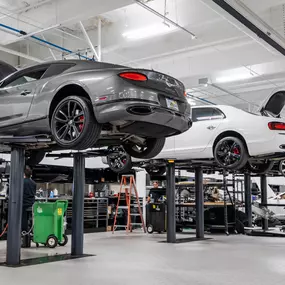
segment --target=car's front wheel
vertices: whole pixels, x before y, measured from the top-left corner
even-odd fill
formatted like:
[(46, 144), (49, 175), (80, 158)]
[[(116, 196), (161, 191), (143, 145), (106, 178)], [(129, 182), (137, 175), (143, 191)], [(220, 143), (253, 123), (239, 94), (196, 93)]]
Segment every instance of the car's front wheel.
[(165, 142), (165, 138), (157, 138), (159, 139), (153, 138), (148, 138), (142, 143), (136, 143), (132, 141), (124, 142), (123, 146), (126, 152), (132, 157), (144, 159), (148, 159), (152, 158), (156, 156), (160, 153), (164, 146)]
[(116, 173), (124, 173), (129, 172), (132, 168), (132, 163), (130, 155), (128, 155), (125, 151), (122, 146), (118, 146), (116, 147), (112, 147), (108, 150), (111, 152), (107, 155), (107, 162), (111, 170)]
[(92, 107), (91, 102), (85, 98), (77, 96), (69, 96), (60, 101), (53, 112), (51, 120), (51, 131), (54, 139), (59, 146), (65, 149), (70, 149), (83, 150), (92, 147), (96, 142), (100, 135), (101, 131), (101, 125), (96, 121)]
[(255, 174), (265, 174), (271, 170), (272, 170), (274, 163), (273, 161), (267, 161), (269, 160), (257, 163), (253, 163), (249, 162), (248, 167), (251, 172)]
[(243, 168), (246, 164), (248, 161), (248, 153), (245, 145), (242, 140), (236, 137), (224, 137), (218, 141), (214, 149), (214, 156), (215, 160), (219, 166), (229, 169), (233, 170), (237, 170)]
[(285, 160), (281, 160), (278, 165), (278, 168), (281, 175), (285, 176)]
[(31, 167), (34, 166), (38, 165), (44, 158), (46, 153), (44, 150), (31, 150), (26, 152), (27, 157), (26, 158), (26, 164)]

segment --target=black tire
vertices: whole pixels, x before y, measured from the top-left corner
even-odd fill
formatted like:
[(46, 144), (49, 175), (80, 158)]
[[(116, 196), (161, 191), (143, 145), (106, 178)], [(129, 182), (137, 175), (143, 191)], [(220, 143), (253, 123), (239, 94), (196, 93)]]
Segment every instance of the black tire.
[(26, 160), (26, 164), (31, 167), (34, 166), (38, 165), (44, 158), (46, 153), (45, 151), (41, 150), (36, 150), (32, 151), (29, 151), (28, 156)]
[[(100, 135), (101, 131), (101, 126), (96, 120), (92, 106), (90, 101), (84, 98), (75, 95), (73, 96), (69, 96), (60, 101), (56, 107), (52, 115), (51, 122), (51, 131), (55, 141), (61, 147), (65, 149), (85, 150), (86, 149), (94, 146)], [(69, 140), (66, 140), (67, 136), (69, 136)], [(64, 110), (65, 111), (60, 113), (58, 112)], [(64, 135), (64, 139), (60, 137)], [(65, 113), (67, 110), (67, 114)]]
[(126, 153), (122, 146), (117, 146), (119, 147), (114, 147), (110, 148), (110, 154), (105, 158), (107, 158), (107, 162), (111, 170), (116, 173), (126, 173), (132, 170), (132, 161), (130, 155)]
[(153, 225), (149, 224), (147, 227), (147, 232), (150, 234), (152, 234), (154, 231)]
[(220, 166), (227, 169), (236, 170), (240, 169), (244, 167), (248, 161), (249, 156), (245, 145), (239, 138), (235, 137), (225, 137), (220, 140), (219, 140), (215, 146), (214, 151), (214, 156), (215, 160), (219, 166)]
[(251, 172), (255, 174), (265, 174), (271, 170), (272, 170), (273, 166), (274, 166), (274, 162), (272, 161), (267, 161), (263, 163), (248, 163), (248, 167), (250, 171)]
[(47, 240), (46, 245), (46, 246), (50, 248), (54, 248), (57, 247), (58, 243), (58, 240), (56, 236), (52, 235), (50, 235)]
[(163, 176), (161, 175), (165, 174), (166, 170), (166, 167), (164, 166), (157, 167), (153, 166), (155, 167), (146, 167), (145, 169), (150, 176)]
[(281, 160), (278, 164), (278, 168), (281, 175), (282, 174), (284, 177), (285, 175), (285, 160)]
[(63, 241), (62, 242), (58, 242), (58, 245), (61, 246), (65, 246), (68, 242), (68, 238), (64, 233), (63, 237)]
[(138, 145), (130, 141), (123, 144), (123, 146), (126, 152), (132, 157), (145, 159), (149, 159), (154, 157), (158, 155), (160, 153), (164, 146), (165, 142), (165, 138), (158, 138), (160, 139), (152, 138), (147, 138), (144, 145)]

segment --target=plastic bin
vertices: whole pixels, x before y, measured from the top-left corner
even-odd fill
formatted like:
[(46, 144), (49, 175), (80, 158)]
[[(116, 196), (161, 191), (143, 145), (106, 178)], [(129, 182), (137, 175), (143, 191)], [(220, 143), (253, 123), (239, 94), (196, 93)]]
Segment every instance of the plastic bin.
[(63, 246), (67, 244), (68, 240), (65, 234), (65, 214), (68, 205), (68, 201), (57, 200), (56, 202), (35, 202), (33, 209), (34, 226), (33, 233), (33, 241), (37, 244), (44, 244), (50, 248), (54, 248), (58, 245)]

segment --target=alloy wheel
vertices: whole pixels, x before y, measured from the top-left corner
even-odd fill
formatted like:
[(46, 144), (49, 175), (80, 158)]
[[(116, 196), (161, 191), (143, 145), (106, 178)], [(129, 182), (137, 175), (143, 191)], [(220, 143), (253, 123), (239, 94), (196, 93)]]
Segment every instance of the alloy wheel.
[(123, 148), (119, 146), (120, 147), (113, 147), (111, 151), (111, 154), (108, 155), (108, 162), (110, 166), (114, 169), (120, 170), (124, 168), (129, 158), (127, 153), (125, 152)]
[(240, 161), (242, 153), (241, 152), (241, 147), (236, 141), (232, 140), (226, 140), (224, 141), (223, 141), (217, 150), (216, 155), (217, 156), (216, 158), (220, 164), (226, 167), (228, 167), (236, 163), (236, 162)]
[(56, 113), (54, 117), (55, 125), (55, 134), (59, 140), (65, 143), (69, 143), (73, 142), (79, 138), (81, 134), (84, 127), (85, 119), (85, 114), (83, 108), (77, 101), (73, 100), (68, 100), (70, 101), (63, 102), (57, 109)]

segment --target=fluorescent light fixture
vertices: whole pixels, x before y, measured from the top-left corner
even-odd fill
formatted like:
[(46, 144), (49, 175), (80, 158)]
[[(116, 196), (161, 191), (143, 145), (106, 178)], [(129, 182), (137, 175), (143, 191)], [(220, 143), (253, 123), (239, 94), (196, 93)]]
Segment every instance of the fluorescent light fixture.
[(168, 27), (168, 26), (162, 23), (154, 25), (153, 25), (138, 29), (128, 31), (122, 34), (123, 37), (130, 40), (137, 40), (154, 37), (160, 35), (166, 34), (174, 31), (176, 28), (172, 26)]
[(216, 83), (225, 83), (237, 81), (249, 79), (257, 76), (258, 75), (249, 72), (247, 73), (233, 74), (231, 75), (223, 76), (216, 78)]

